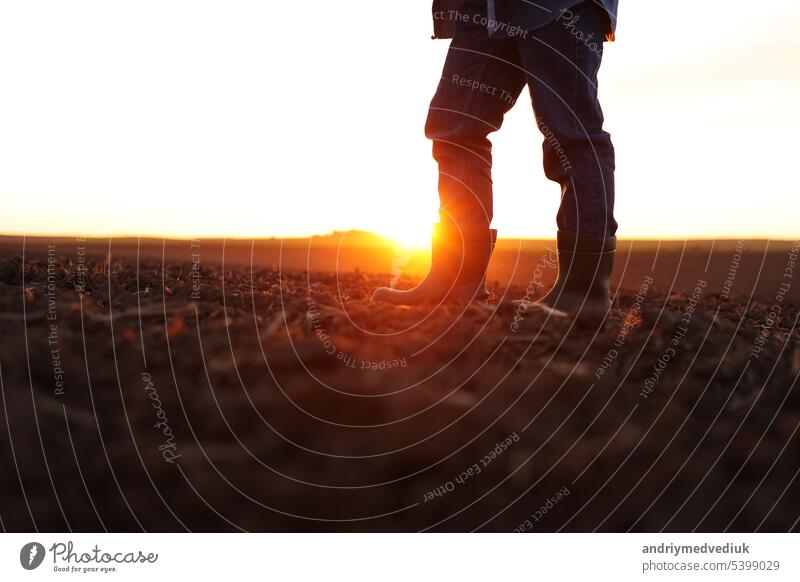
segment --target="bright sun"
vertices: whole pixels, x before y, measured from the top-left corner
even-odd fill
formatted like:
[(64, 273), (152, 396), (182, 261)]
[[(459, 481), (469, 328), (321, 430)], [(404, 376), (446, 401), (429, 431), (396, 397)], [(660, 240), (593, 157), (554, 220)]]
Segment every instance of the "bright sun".
[(405, 228), (401, 228), (397, 225), (380, 229), (379, 233), (389, 238), (399, 246), (413, 250), (425, 249), (430, 248), (432, 232), (432, 225), (428, 224), (421, 228), (416, 223), (412, 223)]
[(392, 208), (392, 212), (371, 218), (372, 224), (369, 229), (376, 233), (386, 237), (399, 246), (411, 250), (430, 249), (433, 230), (433, 224), (438, 216), (437, 209), (419, 208), (408, 204)]

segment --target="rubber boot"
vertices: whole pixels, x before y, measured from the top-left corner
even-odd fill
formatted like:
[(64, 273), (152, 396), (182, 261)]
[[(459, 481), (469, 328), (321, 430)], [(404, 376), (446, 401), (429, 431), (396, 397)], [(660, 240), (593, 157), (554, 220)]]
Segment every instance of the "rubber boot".
[(400, 305), (413, 305), (423, 303), (438, 303), (444, 301), (462, 301), (485, 300), (489, 295), (486, 286), (486, 270), (496, 242), (497, 230), (485, 228), (465, 228), (435, 224), (432, 243), (431, 266), (428, 274), (416, 287), (406, 290), (401, 290), (385, 287), (377, 288), (372, 296), (372, 301), (383, 301)]
[(534, 304), (566, 314), (592, 317), (604, 317), (610, 309), (609, 282), (613, 267), (616, 245), (616, 237), (596, 238), (591, 235), (558, 231), (557, 244), (559, 271), (555, 285), (547, 294)]

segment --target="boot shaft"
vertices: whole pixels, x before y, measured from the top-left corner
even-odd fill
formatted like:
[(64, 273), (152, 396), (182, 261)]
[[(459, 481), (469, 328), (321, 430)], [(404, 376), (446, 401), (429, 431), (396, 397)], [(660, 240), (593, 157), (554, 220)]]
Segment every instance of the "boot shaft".
[(489, 261), (496, 244), (497, 230), (485, 228), (460, 228), (454, 225), (448, 226), (440, 223), (435, 225), (432, 246), (431, 270), (441, 272), (444, 277), (454, 280), (456, 286), (481, 284), (485, 286), (485, 276)]
[(557, 239), (559, 266), (559, 272), (556, 286), (563, 293), (593, 298), (608, 298), (610, 277), (612, 273), (616, 248), (616, 237), (597, 238), (591, 235), (559, 231)]

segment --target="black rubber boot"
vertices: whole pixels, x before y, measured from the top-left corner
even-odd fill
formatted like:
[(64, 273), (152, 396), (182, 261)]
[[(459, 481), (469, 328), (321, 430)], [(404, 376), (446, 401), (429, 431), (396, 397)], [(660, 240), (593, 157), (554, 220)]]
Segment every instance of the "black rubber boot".
[(497, 232), (486, 228), (461, 228), (436, 224), (432, 244), (431, 266), (428, 274), (416, 287), (406, 290), (401, 290), (385, 287), (377, 288), (372, 296), (372, 301), (382, 301), (402, 305), (411, 305), (423, 303), (438, 303), (444, 301), (463, 301), (484, 300), (489, 297), (486, 285), (486, 270), (495, 245)]
[(557, 239), (559, 271), (556, 283), (552, 289), (535, 304), (552, 309), (562, 313), (604, 317), (610, 309), (609, 282), (613, 267), (616, 245), (616, 237), (596, 238), (591, 235), (558, 231)]

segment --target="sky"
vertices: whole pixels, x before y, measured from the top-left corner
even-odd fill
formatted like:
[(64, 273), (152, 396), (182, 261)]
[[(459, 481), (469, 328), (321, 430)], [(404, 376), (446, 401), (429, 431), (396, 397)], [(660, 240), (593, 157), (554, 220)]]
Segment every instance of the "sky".
[[(437, 216), (436, 167), (423, 131), (428, 104), (438, 81), (449, 41), (431, 41), (430, 1), (396, 3), (359, 0), (343, 3), (319, 0), (303, 3), (302, 14), (289, 3), (254, 1), (0, 0), (0, 234), (148, 235), (178, 237), (289, 237), (363, 228), (421, 244)], [(674, 0), (669, 3), (622, 0), (616, 42), (607, 44), (599, 84), (607, 126), (617, 149), (617, 216), (620, 237), (665, 238), (800, 238), (796, 169), (800, 126), (800, 2), (776, 0), (760, 11), (744, 0)], [(543, 178), (541, 140), (525, 93), (494, 135), (495, 225), (503, 238), (549, 238), (554, 236), (559, 186)]]

